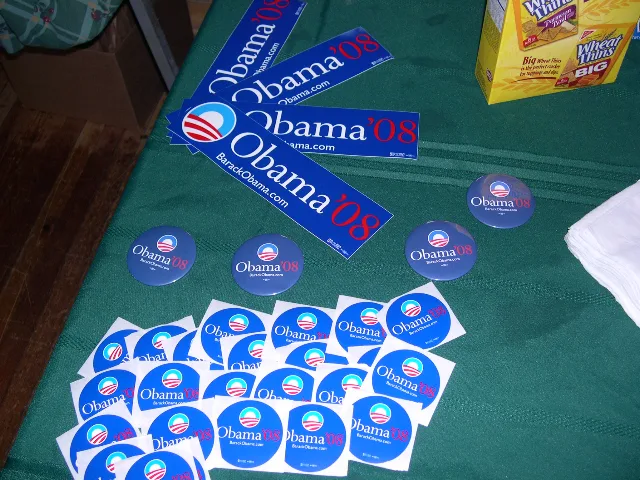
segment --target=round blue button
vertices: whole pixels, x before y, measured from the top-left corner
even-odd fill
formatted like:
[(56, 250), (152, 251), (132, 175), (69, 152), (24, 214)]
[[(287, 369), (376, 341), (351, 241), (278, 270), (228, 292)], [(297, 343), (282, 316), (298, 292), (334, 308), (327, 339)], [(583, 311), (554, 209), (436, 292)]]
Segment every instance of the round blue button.
[(514, 177), (500, 174), (491, 174), (479, 178), (472, 183), (467, 192), (467, 203), (470, 210), (476, 219), (489, 226), (507, 229), (521, 226), (531, 218), (535, 209), (535, 200), (526, 184)]
[(138, 237), (130, 246), (127, 257), (128, 268), (133, 277), (144, 284), (154, 286), (166, 285), (172, 283), (186, 275), (192, 267), (196, 256), (196, 246), (192, 237), (186, 232), (180, 228), (167, 226), (160, 226), (148, 230)]
[(302, 273), (304, 264), (303, 255), (298, 246), (288, 238), (277, 234), (265, 234), (253, 238), (244, 243), (234, 255), (232, 263), (232, 272), (234, 279), (239, 286), (250, 293), (262, 296), (274, 295), (285, 291), (292, 287), (299, 279)]
[(408, 237), (405, 248), (405, 256), (410, 266), (421, 275), (432, 280), (451, 280), (461, 277), (469, 271), (475, 263), (477, 255), (477, 248), (473, 237), (462, 227), (454, 223), (443, 221), (431, 221), (416, 228)]

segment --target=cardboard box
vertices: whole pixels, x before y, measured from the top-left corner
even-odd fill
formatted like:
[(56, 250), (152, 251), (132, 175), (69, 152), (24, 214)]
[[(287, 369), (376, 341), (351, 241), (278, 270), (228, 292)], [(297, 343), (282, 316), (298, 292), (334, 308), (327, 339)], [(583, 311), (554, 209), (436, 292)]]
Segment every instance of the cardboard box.
[[(66, 51), (57, 51), (27, 48), (13, 56), (4, 55), (2, 63), (13, 88), (22, 104), (27, 107), (143, 132), (165, 90), (165, 85), (128, 4), (124, 4), (106, 29), (92, 43)], [(186, 2), (182, 0), (156, 0), (153, 5), (178, 64), (183, 63), (193, 38)]]
[(609, 0), (488, 0), (486, 9), (475, 74), (489, 104), (610, 83), (615, 81), (634, 31), (640, 11), (640, 0), (631, 0), (613, 3)]

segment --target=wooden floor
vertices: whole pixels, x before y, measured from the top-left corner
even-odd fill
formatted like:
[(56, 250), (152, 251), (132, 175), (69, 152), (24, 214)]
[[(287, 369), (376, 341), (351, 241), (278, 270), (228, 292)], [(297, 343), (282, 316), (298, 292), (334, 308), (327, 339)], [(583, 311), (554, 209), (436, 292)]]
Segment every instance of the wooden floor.
[(0, 245), (0, 362), (4, 379), (0, 384), (0, 418), (4, 419), (0, 432), (0, 469), (4, 463), (32, 396), (71, 308), (78, 291), (145, 141), (140, 134), (122, 129), (25, 109), (18, 104), (0, 68)]
[[(4, 464), (37, 385), (42, 375), (103, 235), (116, 208), (127, 181), (147, 138), (139, 133), (62, 116), (25, 109), (19, 104), (0, 66), (0, 363), (4, 380), (0, 384), (0, 418), (4, 419), (0, 433), (0, 470)], [(197, 32), (212, 0), (188, 0), (193, 32)]]

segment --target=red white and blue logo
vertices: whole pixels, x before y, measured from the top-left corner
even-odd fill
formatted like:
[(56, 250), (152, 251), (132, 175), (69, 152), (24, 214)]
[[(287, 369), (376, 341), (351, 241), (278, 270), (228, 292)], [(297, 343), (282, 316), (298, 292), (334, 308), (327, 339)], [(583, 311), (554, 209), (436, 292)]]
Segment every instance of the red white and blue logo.
[(342, 387), (345, 392), (348, 390), (359, 390), (361, 387), (363, 382), (361, 378), (357, 375), (353, 374), (347, 374), (342, 380)]
[(372, 421), (378, 424), (382, 424), (386, 423), (390, 420), (391, 416), (391, 410), (386, 404), (382, 403), (377, 403), (371, 407), (369, 414)]
[(105, 346), (102, 353), (104, 358), (109, 361), (114, 361), (118, 359), (122, 356), (123, 350), (122, 346), (118, 343), (110, 343)]
[(309, 411), (303, 416), (302, 420), (302, 424), (304, 428), (308, 431), (313, 432), (318, 431), (323, 426), (324, 422), (324, 418), (319, 412), (315, 411)]
[(273, 261), (278, 255), (278, 248), (275, 244), (271, 243), (266, 243), (258, 247), (257, 254), (260, 259), (264, 261)]
[(233, 109), (227, 105), (216, 102), (210, 102), (198, 106), (188, 111), (182, 122), (182, 129), (185, 135), (191, 140), (208, 143), (217, 141), (222, 139), (229, 135), (236, 125), (236, 115)]
[(370, 326), (376, 325), (378, 322), (378, 318), (377, 316), (379, 312), (376, 308), (366, 308), (360, 313), (360, 318), (363, 323)]
[(261, 415), (258, 409), (253, 407), (248, 407), (243, 409), (240, 413), (239, 418), (241, 425), (248, 428), (252, 428), (258, 425), (261, 419)]
[(445, 231), (441, 230), (435, 230), (430, 232), (428, 236), (428, 240), (431, 245), (435, 247), (440, 248), (445, 247), (449, 242), (449, 235)]
[(299, 394), (302, 390), (304, 385), (303, 380), (299, 376), (295, 375), (289, 375), (283, 380), (282, 387), (285, 393), (289, 395), (295, 395)]
[(490, 191), (493, 196), (501, 198), (508, 196), (510, 193), (510, 188), (508, 184), (502, 181), (494, 181), (490, 186)]
[(171, 416), (168, 422), (168, 428), (172, 433), (176, 434), (181, 434), (185, 432), (189, 427), (189, 419), (187, 415), (180, 413), (178, 413)]
[(118, 386), (118, 382), (116, 378), (112, 377), (106, 377), (100, 381), (98, 385), (98, 391), (103, 395), (108, 396), (113, 394), (117, 390)]
[(108, 471), (113, 473), (115, 471), (115, 467), (116, 463), (126, 459), (128, 457), (122, 452), (112, 452), (107, 458), (105, 462), (105, 465)]
[(249, 319), (244, 315), (240, 314), (236, 314), (231, 316), (229, 320), (229, 328), (235, 332), (241, 332), (245, 330), (249, 324)]
[(182, 382), (183, 378), (182, 374), (179, 370), (175, 369), (168, 369), (162, 376), (162, 382), (165, 387), (173, 389), (179, 386)]
[(153, 337), (152, 342), (155, 348), (161, 350), (165, 349), (162, 342), (167, 339), (171, 338), (171, 334), (170, 334), (166, 332), (157, 332)]
[(108, 430), (104, 425), (100, 424), (96, 424), (87, 430), (87, 440), (93, 445), (99, 445), (103, 443), (107, 438), (108, 434)]
[(297, 319), (297, 323), (300, 328), (304, 330), (309, 330), (314, 328), (317, 324), (317, 318), (312, 312), (306, 312), (299, 315)]
[(157, 243), (157, 247), (161, 252), (166, 253), (173, 251), (177, 246), (178, 242), (176, 237), (172, 235), (164, 235), (158, 239)]
[(410, 357), (405, 360), (402, 365), (402, 369), (405, 374), (410, 377), (416, 377), (420, 375), (423, 371), (423, 366), (422, 362), (418, 359), (413, 357)]
[(306, 363), (311, 367), (316, 367), (321, 364), (325, 362), (325, 354), (322, 350), (315, 348), (311, 348), (305, 353), (304, 358)]
[(262, 356), (263, 351), (265, 342), (262, 340), (256, 340), (252, 342), (251, 342), (248, 347), (248, 352), (252, 357), (257, 358), (261, 358)]
[(416, 301), (411, 299), (403, 302), (401, 306), (401, 310), (403, 314), (409, 317), (415, 317), (419, 315), (421, 310), (420, 304)]
[(228, 395), (235, 397), (239, 397), (245, 394), (247, 390), (247, 383), (243, 379), (239, 378), (233, 378), (227, 382), (226, 387), (226, 391)]
[(145, 467), (144, 470), (145, 477), (149, 480), (160, 480), (165, 477), (166, 473), (166, 463), (159, 459), (155, 459), (148, 462)]

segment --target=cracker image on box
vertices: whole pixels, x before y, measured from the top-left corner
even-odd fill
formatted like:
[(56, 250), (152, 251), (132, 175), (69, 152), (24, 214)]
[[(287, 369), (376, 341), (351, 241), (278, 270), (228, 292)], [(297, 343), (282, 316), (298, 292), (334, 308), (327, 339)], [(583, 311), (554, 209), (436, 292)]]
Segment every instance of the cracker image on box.
[(578, 0), (519, 0), (519, 5), (515, 6), (514, 10), (516, 17), (516, 27), (518, 31), (519, 46), (521, 50), (527, 50), (542, 46), (578, 34)]
[(630, 28), (613, 28), (609, 25), (604, 28), (587, 29), (583, 32), (570, 57), (566, 63), (555, 85), (560, 88), (569, 88), (591, 86), (600, 84), (604, 81), (612, 66), (615, 62), (625, 42), (625, 36)]

